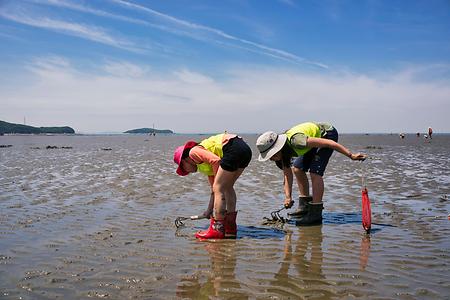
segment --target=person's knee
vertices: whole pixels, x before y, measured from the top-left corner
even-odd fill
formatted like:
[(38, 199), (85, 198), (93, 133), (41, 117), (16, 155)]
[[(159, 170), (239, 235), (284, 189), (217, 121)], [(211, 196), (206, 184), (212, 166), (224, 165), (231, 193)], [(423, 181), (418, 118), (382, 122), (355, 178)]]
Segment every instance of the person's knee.
[(235, 183), (241, 175), (245, 169), (241, 168), (239, 169), (238, 170), (234, 172), (232, 180), (230, 184), (230, 188), (232, 189)]
[(225, 190), (224, 185), (220, 183), (214, 183), (212, 189), (214, 194), (224, 194)]
[(212, 187), (213, 191), (215, 194), (218, 193), (224, 195), (228, 193), (233, 190), (233, 185), (227, 182), (215, 182)]
[(292, 167), (292, 171), (297, 179), (300, 180), (306, 178), (306, 172), (301, 169), (296, 167)]
[(299, 172), (304, 172), (302, 170), (297, 167), (293, 166), (295, 167), (292, 167), (293, 172), (296, 174), (301, 173)]
[(316, 181), (323, 181), (323, 179), (322, 175), (312, 172), (310, 172), (311, 181), (315, 182)]

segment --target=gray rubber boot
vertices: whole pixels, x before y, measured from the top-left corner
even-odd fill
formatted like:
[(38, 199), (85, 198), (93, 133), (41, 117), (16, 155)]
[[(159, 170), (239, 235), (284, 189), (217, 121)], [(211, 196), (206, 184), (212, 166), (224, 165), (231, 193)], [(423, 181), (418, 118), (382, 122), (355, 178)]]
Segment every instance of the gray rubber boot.
[(322, 224), (322, 219), (323, 203), (321, 202), (319, 203), (308, 203), (308, 210), (307, 214), (302, 217), (298, 220), (296, 221), (296, 225), (298, 226), (313, 225)]
[(308, 202), (310, 202), (312, 201), (312, 197), (310, 196), (299, 196), (298, 200), (299, 202), (299, 206), (297, 210), (291, 213), (286, 214), (291, 217), (300, 217), (306, 215), (308, 210)]

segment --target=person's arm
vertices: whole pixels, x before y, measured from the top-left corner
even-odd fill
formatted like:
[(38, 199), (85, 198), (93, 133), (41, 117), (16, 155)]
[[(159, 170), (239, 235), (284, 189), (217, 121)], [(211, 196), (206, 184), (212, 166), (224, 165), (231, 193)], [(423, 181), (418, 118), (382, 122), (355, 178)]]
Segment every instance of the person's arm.
[(289, 167), (284, 166), (286, 167), (283, 167), (283, 173), (284, 177), (283, 184), (285, 196), (284, 204), (286, 208), (288, 208), (292, 207), (293, 203), (292, 198), (292, 194), (293, 176), (292, 169)]
[(214, 175), (215, 173), (216, 175), (220, 165), (220, 157), (209, 151), (200, 146), (194, 146), (190, 151), (189, 156), (196, 164), (207, 163), (211, 165), (213, 169)]
[[(220, 158), (211, 152), (208, 151), (202, 147), (196, 146), (191, 149), (189, 156), (196, 164), (207, 163), (211, 164), (214, 174), (216, 174), (218, 169), (220, 165)], [(208, 180), (211, 190), (210, 198), (207, 209), (204, 211), (203, 215), (209, 219), (212, 215), (214, 206), (214, 195), (212, 187), (214, 183), (215, 177), (213, 174), (212, 176), (208, 176)]]
[(328, 139), (321, 138), (307, 137), (306, 144), (307, 147), (312, 148), (330, 148), (337, 151), (353, 160), (365, 160), (368, 156), (360, 153), (353, 153), (348, 149), (342, 145), (332, 140)]
[(208, 176), (208, 181), (210, 185), (211, 189), (212, 192), (212, 188), (215, 180), (215, 176)]
[(211, 187), (211, 189), (210, 200), (206, 211), (203, 214), (206, 218), (211, 219), (209, 218), (213, 215), (214, 201), (214, 194)]

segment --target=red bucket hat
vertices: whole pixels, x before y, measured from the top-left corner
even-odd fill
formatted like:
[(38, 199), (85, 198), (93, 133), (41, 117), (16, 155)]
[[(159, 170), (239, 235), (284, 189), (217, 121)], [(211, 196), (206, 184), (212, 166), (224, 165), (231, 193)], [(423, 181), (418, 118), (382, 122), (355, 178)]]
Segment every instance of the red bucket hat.
[(174, 155), (174, 161), (178, 166), (176, 173), (181, 176), (185, 176), (189, 174), (189, 173), (182, 169), (181, 164), (182, 156), (185, 149), (190, 149), (197, 145), (197, 142), (193, 141), (187, 141), (184, 146), (180, 146), (175, 150)]

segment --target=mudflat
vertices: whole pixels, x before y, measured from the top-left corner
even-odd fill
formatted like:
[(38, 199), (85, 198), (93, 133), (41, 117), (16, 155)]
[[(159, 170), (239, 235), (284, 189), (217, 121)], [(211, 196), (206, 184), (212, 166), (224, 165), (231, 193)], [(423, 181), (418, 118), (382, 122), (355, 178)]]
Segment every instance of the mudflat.
[[(434, 135), (432, 140), (412, 135), (400, 140), (397, 135), (349, 135), (340, 136), (340, 142), (352, 150), (366, 153), (371, 157), (364, 162), (354, 162), (338, 153), (333, 154), (325, 174), (324, 225), (297, 228), (292, 222), (280, 227), (263, 225), (263, 219), (283, 205), (282, 172), (271, 162), (257, 162), (256, 135), (243, 135), (244, 139), (253, 149), (253, 160), (235, 185), (238, 198), (238, 239), (200, 242), (193, 237), (196, 231), (207, 227), (208, 220), (185, 221), (186, 226), (177, 230), (174, 224), (175, 217), (201, 214), (208, 204), (209, 192), (207, 180), (200, 174), (177, 177), (172, 157), (174, 149), (189, 139), (200, 140), (208, 136), (201, 135), (144, 136), (140, 135), (96, 136), (2, 136), (0, 154), (0, 299), (83, 299), (87, 298), (120, 299), (448, 299), (450, 292), (450, 221), (448, 217), (450, 210), (450, 135)], [(367, 236), (361, 225), (361, 179), (364, 175), (372, 205), (372, 232)]]

